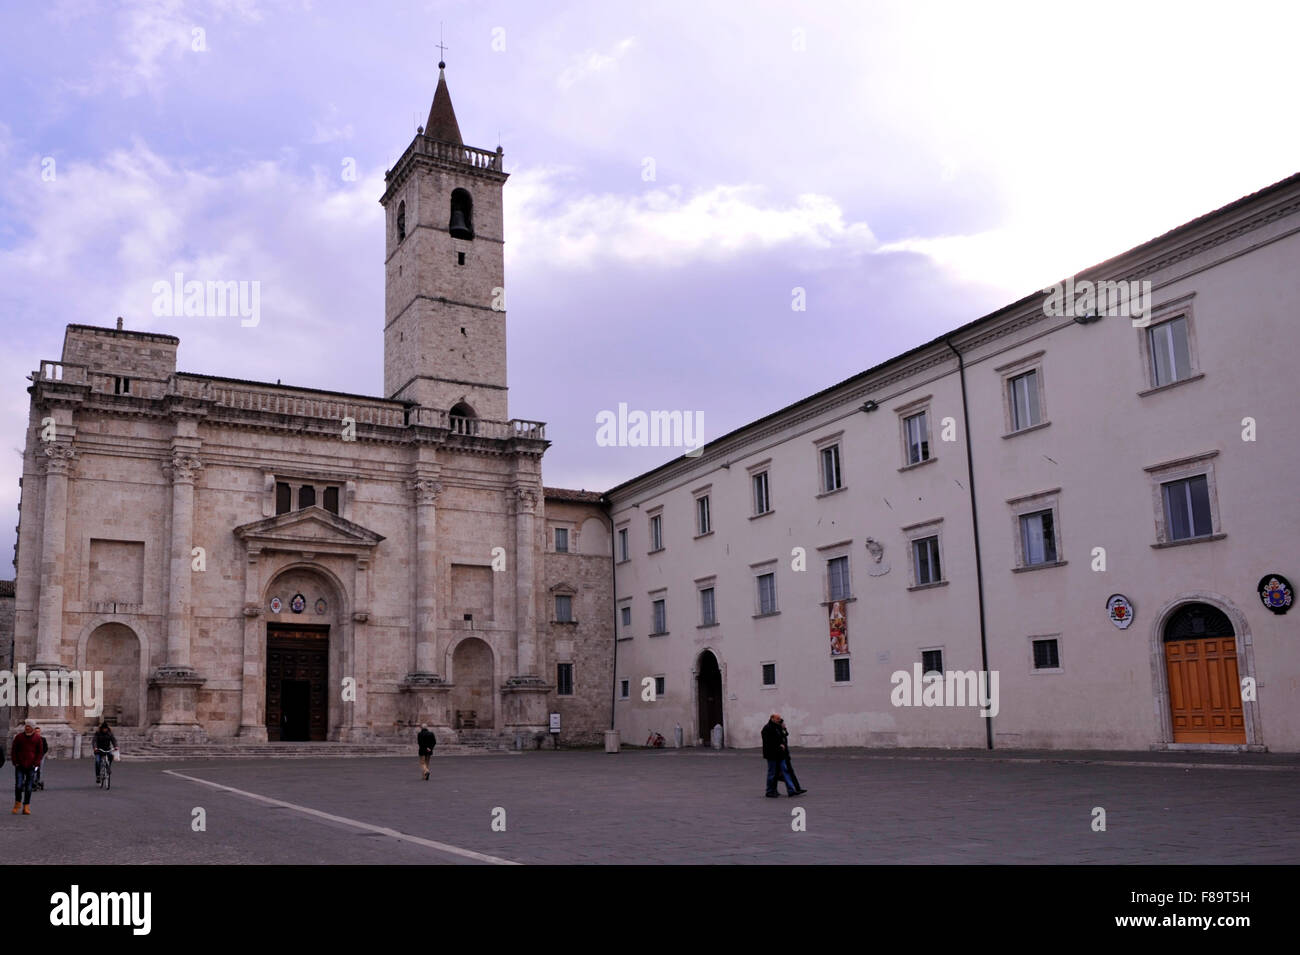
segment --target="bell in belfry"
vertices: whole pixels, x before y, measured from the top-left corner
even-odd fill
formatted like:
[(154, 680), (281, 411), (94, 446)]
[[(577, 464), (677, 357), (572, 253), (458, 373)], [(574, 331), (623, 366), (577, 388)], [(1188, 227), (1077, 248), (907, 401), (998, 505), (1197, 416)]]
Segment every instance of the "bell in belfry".
[(473, 233), (467, 221), (463, 209), (457, 208), (452, 210), (449, 232), (452, 237), (464, 239), (473, 239)]

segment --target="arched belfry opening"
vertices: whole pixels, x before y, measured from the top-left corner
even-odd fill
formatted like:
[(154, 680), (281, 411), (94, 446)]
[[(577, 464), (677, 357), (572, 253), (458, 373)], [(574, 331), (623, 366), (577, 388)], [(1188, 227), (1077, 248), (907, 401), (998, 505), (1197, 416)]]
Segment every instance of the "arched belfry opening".
[(396, 233), (397, 241), (400, 242), (404, 240), (406, 236), (406, 213), (405, 204), (404, 200), (399, 202), (396, 218)]
[(450, 206), (449, 234), (454, 238), (474, 240), (473, 221), (473, 205), (472, 198), (469, 192), (462, 188), (457, 188), (451, 193)]
[(471, 405), (464, 402), (459, 402), (450, 409), (449, 414), (450, 429), (455, 433), (464, 434), (476, 434), (478, 429), (477, 420), (477, 414)]

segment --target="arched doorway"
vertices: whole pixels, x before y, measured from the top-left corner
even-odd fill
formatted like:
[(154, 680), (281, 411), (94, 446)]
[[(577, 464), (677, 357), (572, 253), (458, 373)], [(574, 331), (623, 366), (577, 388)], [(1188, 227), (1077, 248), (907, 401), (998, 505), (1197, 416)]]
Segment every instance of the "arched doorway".
[(494, 729), (494, 670), (492, 649), (480, 638), (468, 638), (457, 644), (452, 659), (452, 704), (455, 729)]
[(94, 722), (104, 720), (117, 727), (137, 727), (142, 725), (144, 714), (141, 702), (142, 681), (140, 640), (132, 628), (120, 623), (107, 623), (96, 628), (87, 639), (85, 651), (85, 669), (91, 672), (103, 672), (103, 688), (102, 713)]
[(330, 575), (316, 566), (291, 566), (275, 576), (266, 594), (265, 693), (265, 716), (268, 741), (294, 742), (323, 741), (329, 738), (330, 729), (341, 721), (341, 694), (329, 690), (340, 685), (339, 674), (342, 670), (342, 641), (338, 639), (341, 614), (340, 591)]
[(1181, 605), (1169, 617), (1163, 632), (1163, 647), (1169, 692), (1172, 742), (1179, 743), (1245, 744), (1247, 740), (1237, 656), (1236, 635), (1231, 621), (1223, 611), (1209, 604), (1196, 602)]
[(713, 726), (723, 724), (722, 676), (718, 661), (712, 651), (706, 650), (700, 654), (697, 663), (697, 675), (696, 679), (698, 719), (698, 738), (706, 744), (710, 743)]

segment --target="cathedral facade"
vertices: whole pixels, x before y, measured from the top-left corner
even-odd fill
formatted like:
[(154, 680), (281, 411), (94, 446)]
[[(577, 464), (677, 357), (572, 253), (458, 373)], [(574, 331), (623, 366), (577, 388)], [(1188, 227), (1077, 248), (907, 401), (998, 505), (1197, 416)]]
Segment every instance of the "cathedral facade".
[[(368, 397), (179, 372), (176, 336), (114, 328), (68, 325), (60, 359), (41, 361), (32, 378), (17, 556), (14, 659), (36, 674), (104, 673), (103, 714), (124, 733), (160, 741), (405, 739), (414, 725), (429, 724), (442, 740), (478, 736), (508, 738), (548, 731), (558, 713), (565, 740), (594, 739), (610, 724), (612, 645), (602, 637), (611, 616), (611, 534), (598, 495), (544, 488), (540, 463), (548, 446), (543, 423), (508, 417), (503, 286), (502, 154), (464, 145), (442, 71), (428, 120), (385, 179), (384, 397)], [(70, 738), (97, 721), (84, 706), (31, 707), (50, 737)]]

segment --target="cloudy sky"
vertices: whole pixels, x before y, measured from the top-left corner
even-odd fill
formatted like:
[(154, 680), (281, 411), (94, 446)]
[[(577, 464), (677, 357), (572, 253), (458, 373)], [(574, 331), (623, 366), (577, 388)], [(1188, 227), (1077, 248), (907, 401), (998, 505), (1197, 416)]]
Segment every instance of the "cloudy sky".
[[(278, 0), (50, 0), (0, 7), (0, 578), (9, 575), (29, 375), (41, 359), (57, 359), (68, 322), (178, 334), (181, 370), (376, 395), (382, 391), (382, 180), (427, 114), (437, 76), (439, 25), (444, 24), (449, 87), (466, 143), (505, 152), (510, 414), (548, 422), (547, 484), (602, 490), (674, 456), (667, 449), (598, 447), (595, 416), (616, 408), (699, 411), (712, 438), (1300, 169), (1294, 41), (1300, 22), (1297, 4), (857, 2), (445, 3)], [(261, 282), (261, 320), (153, 317), (151, 286), (178, 271), (192, 277)], [(791, 311), (793, 288), (806, 289), (806, 312)]]

